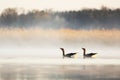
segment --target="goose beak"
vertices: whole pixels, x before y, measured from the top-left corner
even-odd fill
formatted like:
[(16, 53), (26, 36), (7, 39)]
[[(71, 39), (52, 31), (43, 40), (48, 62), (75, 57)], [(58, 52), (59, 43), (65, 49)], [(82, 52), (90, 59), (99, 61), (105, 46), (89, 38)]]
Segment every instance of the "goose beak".
[(81, 48), (84, 50), (86, 48)]
[(64, 48), (59, 48), (62, 50)]

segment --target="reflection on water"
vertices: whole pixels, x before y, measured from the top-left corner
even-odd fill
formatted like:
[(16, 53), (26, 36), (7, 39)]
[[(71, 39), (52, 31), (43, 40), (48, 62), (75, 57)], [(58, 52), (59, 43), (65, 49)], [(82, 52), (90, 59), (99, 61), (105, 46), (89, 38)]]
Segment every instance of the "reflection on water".
[(105, 65), (107, 66), (103, 65), (40, 65), (36, 64), (32, 65), (32, 64), (27, 65), (23, 64), (25, 65), (9, 64), (1, 64), (0, 67), (0, 80), (120, 80), (120, 65), (116, 66), (118, 65), (113, 66), (115, 65)]

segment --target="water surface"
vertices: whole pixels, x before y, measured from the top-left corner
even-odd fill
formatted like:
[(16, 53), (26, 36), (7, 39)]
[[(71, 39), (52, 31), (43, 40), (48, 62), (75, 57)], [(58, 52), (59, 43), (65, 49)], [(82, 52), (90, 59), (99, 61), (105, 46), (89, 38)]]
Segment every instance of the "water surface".
[[(7, 60), (0, 60), (0, 80), (120, 80), (120, 67), (119, 60), (109, 59), (105, 60), (99, 59), (85, 59), (87, 60), (81, 59), (38, 59), (34, 60), (26, 59), (21, 60), (17, 59), (12, 59), (14, 60), (9, 59)], [(114, 61), (119, 61), (116, 63), (114, 63)], [(110, 62), (110, 61), (113, 61), (111, 65)], [(44, 62), (45, 64), (41, 63)], [(95, 62), (96, 61), (98, 62)], [(91, 63), (88, 63), (89, 62)], [(98, 63), (100, 64), (97, 64)], [(105, 64), (102, 64), (103, 63)]]

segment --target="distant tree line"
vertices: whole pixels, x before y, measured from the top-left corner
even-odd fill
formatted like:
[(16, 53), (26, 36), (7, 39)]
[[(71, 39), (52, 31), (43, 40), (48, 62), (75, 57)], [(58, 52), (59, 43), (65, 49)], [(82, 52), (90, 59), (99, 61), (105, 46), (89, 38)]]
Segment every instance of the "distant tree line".
[(3, 11), (0, 16), (0, 27), (10, 28), (13, 27), (27, 28), (32, 27), (51, 28), (56, 28), (56, 29), (60, 28), (64, 28), (81, 29), (111, 29), (115, 28), (120, 29), (120, 9), (110, 9), (106, 7), (103, 6), (100, 10), (96, 9), (85, 9), (77, 11), (68, 11), (60, 12), (56, 12), (49, 10), (41, 10), (43, 11), (35, 10), (29, 11), (28, 13), (24, 13), (24, 12), (20, 14), (19, 13), (16, 8), (8, 8)]

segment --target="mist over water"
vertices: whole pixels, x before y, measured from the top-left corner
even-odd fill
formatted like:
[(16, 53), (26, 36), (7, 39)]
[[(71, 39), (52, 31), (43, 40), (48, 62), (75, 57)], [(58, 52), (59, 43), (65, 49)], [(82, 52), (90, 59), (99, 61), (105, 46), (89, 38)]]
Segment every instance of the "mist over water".
[[(25, 13), (24, 8), (20, 14), (19, 13), (19, 12), (17, 8), (9, 8), (4, 10), (0, 15), (0, 80), (59, 80), (57, 79), (64, 80), (116, 80), (120, 80), (120, 68), (119, 70), (120, 64), (120, 17), (119, 12), (120, 14), (120, 9), (110, 9), (104, 6), (102, 6), (100, 10), (96, 9), (85, 9), (77, 11), (73, 10), (74, 11), (56, 12), (52, 11), (51, 9), (49, 10), (41, 10), (43, 11), (36, 10), (32, 10)], [(78, 57), (77, 59), (65, 58), (63, 60), (63, 55), (61, 50), (60, 49), (61, 47), (65, 49), (65, 53), (77, 52), (78, 53)], [(87, 53), (98, 53), (96, 58), (83, 58), (83, 52), (81, 48), (86, 48)]]
[(62, 47), (65, 48), (66, 52), (66, 53), (73, 52), (79, 52), (79, 56), (82, 56), (82, 49), (80, 48), (84, 47), (86, 48), (88, 53), (91, 52), (95, 52), (99, 53), (99, 57), (107, 57), (105, 56), (112, 58), (119, 58), (120, 56), (119, 51), (120, 53), (120, 42), (119, 44), (120, 36), (120, 31), (115, 29), (109, 30), (82, 30), (64, 29), (45, 29), (39, 28), (35, 27), (37, 28), (31, 28), (27, 29), (21, 28), (16, 28), (12, 29), (2, 28), (0, 30), (0, 56), (3, 57), (34, 57), (49, 58), (47, 57), (56, 58), (60, 58), (62, 57), (62, 53), (60, 49), (58, 48)]

